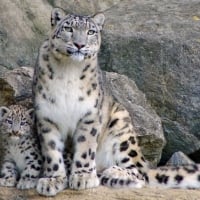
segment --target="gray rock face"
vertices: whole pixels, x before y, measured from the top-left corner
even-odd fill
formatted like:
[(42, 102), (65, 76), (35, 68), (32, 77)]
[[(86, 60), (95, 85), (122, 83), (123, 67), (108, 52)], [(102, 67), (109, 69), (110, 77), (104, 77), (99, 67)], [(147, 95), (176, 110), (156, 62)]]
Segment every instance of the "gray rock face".
[(133, 0), (129, 1), (125, 0), (105, 12), (107, 19), (103, 34), (103, 44), (100, 59), (101, 66), (108, 71), (113, 71), (126, 75), (135, 81), (139, 88), (145, 93), (148, 100), (161, 118), (167, 143), (163, 153), (163, 162), (169, 159), (172, 153), (180, 150), (188, 155), (200, 149), (200, 53), (200, 26), (199, 19), (200, 13), (199, 9), (200, 1), (189, 0), (177, 1), (179, 0), (167, 1), (144, 0), (136, 1)]
[(4, 66), (8, 68), (14, 68), (20, 66), (27, 66), (29, 65), (34, 66), (39, 46), (46, 36), (48, 32), (50, 25), (49, 17), (51, 12), (51, 6), (47, 3), (42, 3), (42, 1), (28, 1), (14, 0), (16, 1), (8, 0), (1, 0), (0, 9), (1, 16), (0, 17), (0, 65)]
[(5, 71), (1, 73), (0, 80), (0, 86), (1, 84), (0, 91), (0, 106), (4, 105), (8, 105), (16, 103), (26, 104), (28, 107), (27, 103), (30, 102), (29, 107), (31, 105), (32, 93), (32, 86), (33, 72), (33, 68), (27, 67), (20, 67), (22, 68), (17, 68), (13, 70), (6, 70), (4, 67)]
[(100, 0), (102, 1), (96, 0), (58, 0), (48, 0), (48, 1), (52, 7), (58, 7), (65, 8), (67, 12), (71, 12), (83, 15), (90, 15), (94, 14), (98, 12), (102, 12), (116, 5), (122, 1), (120, 0)]

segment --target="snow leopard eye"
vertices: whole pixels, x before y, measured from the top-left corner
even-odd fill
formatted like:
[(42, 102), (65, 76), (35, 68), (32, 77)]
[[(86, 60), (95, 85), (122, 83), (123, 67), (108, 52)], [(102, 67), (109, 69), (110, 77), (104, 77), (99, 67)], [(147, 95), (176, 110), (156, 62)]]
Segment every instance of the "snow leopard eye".
[(72, 34), (73, 30), (72, 27), (66, 27), (68, 26), (64, 27), (63, 26), (63, 30), (67, 32), (71, 32)]
[(26, 123), (25, 121), (21, 121), (20, 126), (24, 126)]
[(95, 33), (95, 31), (93, 30), (89, 30), (88, 33), (88, 35), (94, 35)]
[(6, 119), (6, 123), (10, 124), (11, 125), (12, 124), (12, 120), (10, 119)]

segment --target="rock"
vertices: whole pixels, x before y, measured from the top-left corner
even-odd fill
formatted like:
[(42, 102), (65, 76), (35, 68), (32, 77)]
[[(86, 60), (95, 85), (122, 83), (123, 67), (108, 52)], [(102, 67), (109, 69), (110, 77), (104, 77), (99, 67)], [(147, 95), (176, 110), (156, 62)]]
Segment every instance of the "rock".
[(178, 166), (190, 164), (194, 164), (195, 163), (182, 152), (178, 151), (180, 152), (175, 152), (167, 163), (167, 165), (174, 166)]
[(102, 12), (120, 3), (120, 0), (100, 0), (102, 1), (96, 0), (67, 0), (69, 1), (63, 0), (55, 0), (57, 1), (52, 0), (51, 1), (47, 1), (53, 6), (51, 7), (60, 7), (65, 9), (69, 12), (72, 13), (70, 12), (76, 13), (82, 15), (92, 15), (98, 12)]
[(5, 68), (6, 67), (0, 66), (1, 71), (0, 76), (0, 92), (1, 90), (0, 95), (0, 106), (4, 105), (8, 105), (14, 102), (14, 97), (13, 99), (14, 93), (14, 92), (11, 86), (7, 83), (5, 74), (9, 71)]
[(50, 24), (50, 20), (51, 7), (49, 4), (39, 0), (35, 1), (28, 1), (14, 0), (16, 1), (8, 0), (1, 0), (0, 9), (1, 16), (0, 17), (0, 59), (1, 63), (0, 64), (9, 68), (13, 68), (21, 66), (33, 66), (36, 60), (38, 49), (41, 43), (47, 35), (49, 31)]
[(28, 107), (27, 103), (29, 102), (31, 106), (32, 90), (33, 68), (27, 67), (20, 67), (22, 68), (17, 68), (13, 70), (4, 70), (4, 73), (1, 74), (0, 79), (0, 106), (14, 104), (12, 103), (17, 103), (26, 104)]
[(147, 101), (145, 95), (137, 87), (134, 81), (130, 80), (126, 76), (115, 73), (107, 73), (105, 74), (106, 78), (105, 83), (107, 82), (107, 86), (116, 100), (124, 105), (127, 109), (131, 115), (133, 124), (136, 132), (138, 135), (139, 142), (142, 147), (142, 151), (146, 159), (150, 161), (152, 167), (156, 167), (161, 157), (162, 150), (165, 144), (165, 139), (163, 133), (161, 122), (160, 118), (151, 107)]
[[(162, 159), (162, 163), (166, 162), (174, 152), (181, 151), (188, 155), (197, 152), (200, 148), (200, 53), (200, 24), (198, 20), (200, 16), (199, 8), (200, 2), (198, 1), (185, 0), (181, 1), (176, 0), (172, 1), (140, 0), (125, 0), (105, 12), (106, 18), (106, 23), (104, 27), (102, 43), (102, 50), (100, 56), (100, 64), (102, 68), (108, 71), (113, 71), (126, 75), (135, 81), (137, 85), (145, 94), (152, 107), (156, 110), (157, 114), (161, 117), (167, 144), (164, 149)], [(197, 160), (199, 154), (193, 159)]]

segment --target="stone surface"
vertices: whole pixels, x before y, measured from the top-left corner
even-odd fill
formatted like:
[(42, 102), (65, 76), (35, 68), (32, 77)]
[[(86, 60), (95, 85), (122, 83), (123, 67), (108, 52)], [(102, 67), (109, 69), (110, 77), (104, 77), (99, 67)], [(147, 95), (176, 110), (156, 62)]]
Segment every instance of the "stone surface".
[(32, 90), (33, 68), (27, 67), (26, 67), (22, 67), (12, 70), (8, 70), (4, 68), (4, 72), (1, 73), (0, 78), (0, 106), (8, 105), (16, 103), (27, 104), (29, 101), (31, 106)]
[[(188, 155), (189, 154), (196, 152), (200, 149), (200, 56), (200, 10), (199, 12), (200, 1), (194, 0), (174, 0), (170, 1), (144, 0), (137, 1), (133, 0), (125, 0), (105, 12), (106, 16), (106, 23), (104, 28), (103, 37), (102, 50), (100, 56), (100, 63), (103, 68), (109, 71), (114, 71), (121, 74), (125, 74), (136, 82), (137, 86), (145, 93), (148, 100), (161, 118), (167, 143), (163, 152), (163, 162), (167, 161), (174, 152), (181, 151)], [(196, 161), (199, 156), (199, 154), (194, 158)]]
[(4, 105), (8, 105), (14, 102), (14, 91), (11, 86), (7, 83), (5, 74), (9, 71), (5, 67), (1, 66), (0, 67), (1, 70), (0, 75), (0, 92), (1, 90), (0, 95), (0, 106)]
[(47, 0), (48, 3), (53, 7), (60, 7), (65, 9), (69, 12), (76, 13), (82, 15), (92, 15), (98, 12), (103, 12), (106, 10), (107, 10), (120, 3), (123, 0), (66, 0)]
[(167, 163), (167, 165), (174, 166), (178, 166), (190, 164), (194, 164), (195, 163), (182, 152), (180, 150), (179, 152), (175, 152), (172, 156)]
[(78, 200), (114, 200), (118, 199), (123, 200), (160, 200), (200, 200), (200, 190), (189, 190), (167, 189), (147, 188), (137, 189), (112, 189), (104, 187), (100, 187), (92, 189), (76, 191), (74, 190), (65, 190), (54, 197), (44, 197), (40, 196), (33, 190), (28, 190), (20, 191), (13, 188), (4, 188), (0, 187), (0, 200), (56, 200), (65, 200), (69, 199)]
[(43, 1), (39, 0), (32, 1), (28, 1), (14, 0), (16, 1), (8, 0), (1, 0), (0, 9), (1, 16), (0, 17), (0, 64), (8, 68), (14, 68), (18, 66), (27, 66), (29, 65), (34, 66), (39, 46), (44, 39), (48, 34), (50, 23), (49, 18), (51, 10), (51, 6), (47, 3), (43, 3)]

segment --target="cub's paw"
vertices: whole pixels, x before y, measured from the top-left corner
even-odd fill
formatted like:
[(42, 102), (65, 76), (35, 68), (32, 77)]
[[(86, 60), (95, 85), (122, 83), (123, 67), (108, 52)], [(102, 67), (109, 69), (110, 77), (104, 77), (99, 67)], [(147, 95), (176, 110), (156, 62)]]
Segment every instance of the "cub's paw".
[(89, 174), (83, 173), (85, 174), (74, 174), (70, 175), (69, 182), (69, 186), (71, 189), (75, 189), (77, 190), (91, 188), (99, 186), (99, 180), (96, 174), (92, 174), (88, 173)]
[(3, 177), (5, 178), (0, 178), (0, 186), (13, 187), (15, 187), (17, 183), (16, 178), (12, 177), (7, 178), (9, 177)]
[(46, 196), (54, 196), (59, 192), (65, 189), (67, 185), (67, 178), (65, 177), (58, 177), (54, 178), (40, 178), (37, 185), (36, 189), (39, 194)]
[(37, 184), (38, 180), (37, 178), (22, 178), (24, 177), (20, 178), (19, 183), (18, 181), (17, 188), (20, 189), (28, 189), (35, 188)]

